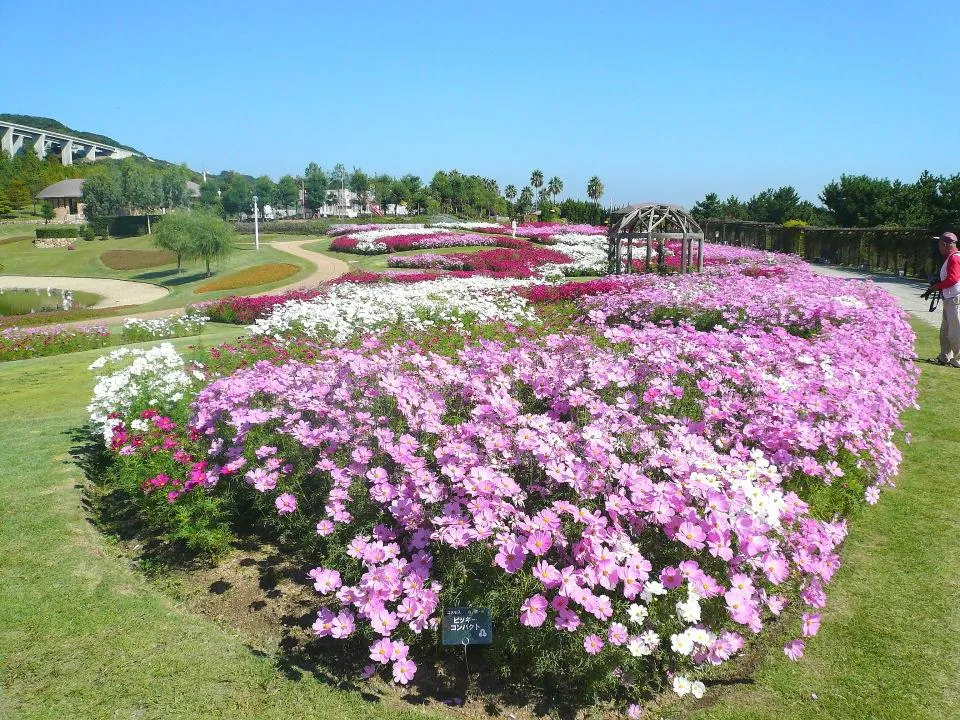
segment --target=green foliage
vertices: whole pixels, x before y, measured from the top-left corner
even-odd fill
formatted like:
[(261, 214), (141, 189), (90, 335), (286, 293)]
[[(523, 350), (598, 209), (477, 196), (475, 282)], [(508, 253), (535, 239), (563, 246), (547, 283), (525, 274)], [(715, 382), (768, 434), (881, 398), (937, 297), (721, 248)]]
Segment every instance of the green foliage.
[[(315, 163), (311, 163), (305, 168), (304, 181), (304, 188), (306, 197), (305, 202), (306, 206), (312, 210), (316, 210), (326, 204), (327, 193), (331, 186), (331, 181), (321, 167)], [(337, 188), (339, 188), (339, 179), (337, 182)]]
[(228, 215), (238, 215), (245, 212), (249, 212), (252, 208), (252, 200), (253, 192), (250, 182), (243, 176), (238, 173), (231, 171), (226, 173), (221, 188), (220, 202), (224, 212)]
[(176, 209), (188, 205), (189, 199), (186, 184), (190, 177), (188, 169), (182, 165), (174, 165), (163, 170), (160, 176), (159, 197), (159, 205), (168, 209)]
[(14, 208), (10, 203), (5, 192), (0, 189), (0, 217), (11, 217), (14, 213)]
[(605, 189), (602, 182), (598, 176), (592, 176), (588, 182), (587, 187), (587, 196), (596, 203), (598, 203), (603, 194)]
[(54, 225), (50, 226), (38, 227), (35, 230), (36, 238), (40, 239), (51, 238), (74, 238), (78, 237), (78, 227), (75, 225)]
[(6, 191), (7, 198), (14, 209), (21, 210), (31, 202), (31, 193), (22, 179), (16, 176), (8, 185)]
[(179, 271), (182, 258), (193, 259), (203, 259), (206, 265), (206, 275), (211, 275), (211, 261), (222, 260), (235, 249), (234, 232), (229, 224), (209, 214), (200, 212), (173, 212), (164, 216), (158, 224), (154, 240), (155, 246), (176, 253)]
[(41, 204), (40, 209), (41, 216), (44, 220), (46, 224), (55, 217), (55, 210), (52, 204), (48, 201), (45, 201)]
[(272, 202), (278, 207), (282, 207), (287, 210), (298, 202), (299, 194), (299, 186), (294, 178), (289, 175), (283, 175), (275, 186)]
[(87, 178), (84, 182), (80, 202), (85, 204), (85, 213), (88, 218), (93, 219), (105, 216), (116, 216), (122, 212), (124, 201), (122, 188), (118, 178), (112, 174), (103, 174)]
[(80, 236), (86, 241), (93, 241), (95, 238), (95, 231), (91, 225), (88, 224), (81, 227), (80, 232)]

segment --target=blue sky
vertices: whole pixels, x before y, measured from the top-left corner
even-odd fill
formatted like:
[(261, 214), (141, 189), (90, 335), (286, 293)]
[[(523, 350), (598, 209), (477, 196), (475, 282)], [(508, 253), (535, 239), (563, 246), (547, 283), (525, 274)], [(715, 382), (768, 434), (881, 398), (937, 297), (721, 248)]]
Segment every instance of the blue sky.
[(584, 2), (230, 3), (46, 2), (43, 22), (29, 3), (0, 0), (7, 68), (0, 94), (0, 111), (50, 116), (76, 129), (100, 132), (160, 158), (211, 170), (234, 169), (254, 175), (298, 173), (312, 160), (327, 168), (338, 162), (376, 172), (420, 174), (426, 182), (437, 168), (454, 168), (522, 186), (534, 167), (564, 179), (567, 195), (584, 197), (587, 178), (597, 173), (607, 186), (604, 202), (669, 201), (690, 204), (709, 191), (746, 197), (765, 187), (792, 184), (811, 201), (827, 181), (847, 172), (912, 180), (922, 171), (960, 173), (960, 4), (945, 2)]

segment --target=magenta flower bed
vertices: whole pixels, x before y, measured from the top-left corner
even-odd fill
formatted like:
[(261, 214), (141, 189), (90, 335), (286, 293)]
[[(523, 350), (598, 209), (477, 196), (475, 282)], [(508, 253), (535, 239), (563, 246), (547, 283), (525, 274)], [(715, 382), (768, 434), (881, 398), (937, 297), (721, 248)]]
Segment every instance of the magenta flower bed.
[(110, 331), (104, 326), (95, 326), (76, 328), (70, 328), (62, 326), (23, 328), (13, 327), (0, 330), (0, 362), (52, 355), (104, 347), (109, 341)]
[(606, 235), (609, 229), (605, 226), (595, 226), (587, 224), (569, 224), (542, 222), (519, 224), (515, 232), (517, 236), (530, 238), (543, 242), (548, 241), (551, 236), (561, 234)]
[(378, 254), (416, 249), (430, 249), (463, 246), (478, 246), (520, 248), (529, 244), (522, 240), (492, 235), (481, 235), (474, 233), (440, 233), (425, 231), (377, 238), (366, 243), (350, 235), (343, 235), (335, 238), (331, 243), (331, 250), (342, 252), (353, 252), (363, 254)]
[(485, 273), (502, 273), (519, 277), (530, 277), (535, 268), (550, 263), (569, 263), (572, 259), (560, 252), (548, 249), (535, 247), (529, 244), (521, 249), (501, 249), (482, 251), (475, 253), (425, 254), (409, 256), (392, 256), (387, 259), (389, 267), (473, 271)]
[(321, 288), (305, 290), (295, 290), (276, 295), (264, 295), (251, 297), (231, 296), (190, 306), (190, 309), (206, 314), (213, 322), (244, 324), (249, 324), (258, 319), (266, 316), (277, 307), (293, 300), (309, 300), (323, 293)]

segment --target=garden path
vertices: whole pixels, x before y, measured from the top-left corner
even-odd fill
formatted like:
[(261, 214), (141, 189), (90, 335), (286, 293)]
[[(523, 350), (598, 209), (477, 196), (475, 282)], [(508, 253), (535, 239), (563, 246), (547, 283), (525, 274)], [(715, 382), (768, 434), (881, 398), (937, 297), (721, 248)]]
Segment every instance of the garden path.
[[(327, 280), (334, 278), (349, 271), (348, 264), (317, 252), (302, 249), (304, 245), (316, 242), (316, 238), (303, 240), (271, 242), (274, 248), (308, 261), (315, 265), (317, 269), (309, 275), (293, 283), (257, 293), (252, 293), (251, 296), (278, 294), (292, 290), (316, 286)], [(71, 327), (81, 327), (95, 325), (118, 325), (128, 318), (155, 319), (182, 313), (185, 308), (179, 307), (152, 311), (138, 312), (110, 317), (77, 321), (64, 324)], [(139, 304), (144, 301), (134, 302), (125, 297), (125, 301), (112, 306)], [(97, 282), (123, 282), (89, 278), (85, 279)], [(92, 292), (103, 293), (93, 288)], [(238, 294), (243, 294), (241, 288)]]
[(169, 291), (162, 286), (146, 283), (113, 279), (82, 277), (3, 275), (0, 278), (0, 288), (39, 289), (45, 290), (49, 288), (79, 292), (89, 292), (102, 296), (102, 300), (90, 307), (96, 309), (109, 308), (148, 303), (165, 297)]
[(936, 327), (940, 326), (941, 312), (929, 312), (929, 303), (919, 297), (928, 285), (922, 281), (889, 275), (883, 275), (862, 271), (815, 264), (811, 264), (811, 268), (816, 272), (827, 276), (861, 280), (868, 280), (876, 283), (895, 297), (902, 308), (908, 312), (910, 316)]

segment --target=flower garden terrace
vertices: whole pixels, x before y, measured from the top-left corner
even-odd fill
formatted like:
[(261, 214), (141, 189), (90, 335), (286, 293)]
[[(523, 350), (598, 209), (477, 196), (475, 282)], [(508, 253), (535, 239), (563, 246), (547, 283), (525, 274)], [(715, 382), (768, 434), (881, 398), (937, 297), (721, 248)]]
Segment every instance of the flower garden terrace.
[(419, 678), (418, 666), (440, 663), (437, 622), (444, 605), (474, 605), (492, 608), (496, 640), (483, 662), (504, 676), (616, 699), (623, 707), (660, 688), (701, 696), (714, 668), (738, 656), (748, 641), (786, 611), (797, 634), (783, 649), (794, 660), (816, 633), (849, 518), (859, 505), (875, 503), (897, 472), (901, 456), (894, 442), (901, 411), (915, 403), (912, 332), (890, 295), (870, 285), (817, 277), (796, 259), (740, 252), (700, 275), (634, 275), (551, 286), (520, 278), (442, 277), (409, 282), (341, 283), (310, 297), (264, 304), (250, 341), (213, 350), (204, 367), (189, 367), (171, 349), (135, 359), (136, 373), (118, 356), (103, 372), (90, 409), (115, 457), (116, 474), (159, 528), (212, 555), (250, 527), (314, 569), (302, 578), (317, 590), (316, 653), (337, 641), (361, 649), (369, 662), (337, 665), (337, 672), (381, 673), (401, 686)]

